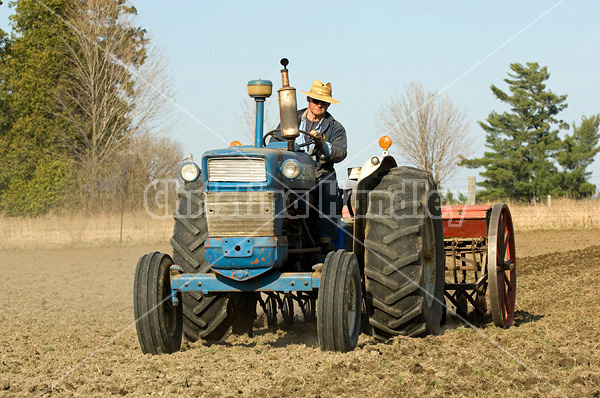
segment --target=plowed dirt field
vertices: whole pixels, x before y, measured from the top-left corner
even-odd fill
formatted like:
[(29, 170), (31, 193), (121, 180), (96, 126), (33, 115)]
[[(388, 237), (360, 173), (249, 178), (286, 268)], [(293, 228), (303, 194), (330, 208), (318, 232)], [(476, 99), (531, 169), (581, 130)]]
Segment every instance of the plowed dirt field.
[(96, 247), (0, 251), (0, 396), (92, 396), (145, 395), (220, 397), (346, 396), (517, 397), (600, 397), (600, 230), (517, 233), (518, 279), (515, 325), (505, 330), (495, 327), (489, 316), (470, 325), (451, 316), (441, 335), (422, 338), (395, 338), (382, 343), (362, 334), (356, 351), (345, 354), (321, 352), (317, 347), (316, 326), (299, 319), (293, 326), (273, 331), (261, 326), (255, 330), (255, 337), (233, 336), (218, 344), (185, 343), (182, 352), (164, 356), (143, 355), (139, 347), (133, 321), (132, 287), (136, 262), (141, 255), (156, 250), (171, 253), (169, 246)]

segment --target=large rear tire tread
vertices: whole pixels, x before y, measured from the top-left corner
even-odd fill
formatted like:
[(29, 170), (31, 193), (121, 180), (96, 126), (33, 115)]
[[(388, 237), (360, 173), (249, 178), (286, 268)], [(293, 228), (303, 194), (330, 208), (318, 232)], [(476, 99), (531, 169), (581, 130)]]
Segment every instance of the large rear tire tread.
[[(443, 229), (440, 211), (440, 204), (437, 188), (429, 172), (409, 167), (397, 167), (390, 170), (369, 195), (369, 202), (366, 218), (365, 245), (365, 259), (366, 299), (370, 324), (376, 337), (387, 338), (397, 335), (416, 336), (439, 333), (443, 312), (444, 276), (444, 262)], [(435, 273), (429, 285), (434, 297), (428, 300), (425, 288), (424, 262), (430, 262)], [(424, 252), (425, 242), (429, 242), (429, 252)]]
[[(174, 232), (171, 241), (174, 262), (182, 267), (185, 273), (205, 273), (210, 272), (210, 268), (204, 257), (204, 243), (208, 237), (208, 229), (204, 209), (202, 179), (200, 178), (196, 181), (187, 185), (184, 191), (180, 193), (178, 209), (174, 216), (175, 220)], [(228, 296), (224, 294), (203, 295), (197, 292), (186, 292), (182, 294), (183, 316), (183, 334), (186, 340), (193, 342), (199, 339), (211, 341), (218, 341), (224, 338), (232, 326), (232, 320), (228, 313)]]
[(144, 354), (169, 354), (179, 351), (182, 339), (182, 323), (183, 317), (181, 305), (173, 306), (171, 298), (170, 279), (170, 266), (174, 263), (169, 255), (154, 252), (143, 256), (138, 260), (134, 281), (134, 312), (137, 334), (141, 349)]

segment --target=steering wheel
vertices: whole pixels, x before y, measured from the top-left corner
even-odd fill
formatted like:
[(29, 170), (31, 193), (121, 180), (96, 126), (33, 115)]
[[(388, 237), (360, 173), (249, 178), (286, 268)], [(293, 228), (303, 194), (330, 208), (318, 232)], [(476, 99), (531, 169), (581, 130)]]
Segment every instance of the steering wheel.
[(264, 135), (263, 140), (263, 146), (265, 146), (267, 145), (266, 141), (268, 137), (273, 136), (273, 137), (276, 141), (280, 142), (284, 141), (283, 139), (273, 134), (277, 132), (282, 130), (279, 128), (280, 129), (275, 129), (268, 132)]
[[(313, 144), (318, 148), (321, 153), (325, 154), (323, 147), (320, 142), (308, 133), (302, 130), (297, 130), (301, 133), (309, 137), (310, 141), (305, 143), (299, 144), (299, 148), (303, 148)], [(275, 129), (270, 131), (264, 135), (263, 140), (263, 146), (266, 146), (266, 139), (271, 136), (278, 142), (284, 141), (283, 139), (273, 134), (281, 131), (280, 127), (279, 129)]]

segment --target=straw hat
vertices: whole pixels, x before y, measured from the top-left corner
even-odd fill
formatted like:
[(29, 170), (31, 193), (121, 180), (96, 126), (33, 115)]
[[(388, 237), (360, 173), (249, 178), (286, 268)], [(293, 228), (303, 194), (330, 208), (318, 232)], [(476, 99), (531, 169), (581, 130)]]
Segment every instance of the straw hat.
[(331, 97), (332, 91), (331, 84), (329, 83), (324, 84), (319, 80), (315, 80), (313, 83), (309, 92), (305, 92), (300, 90), (300, 92), (312, 98), (326, 102), (336, 104), (340, 102)]

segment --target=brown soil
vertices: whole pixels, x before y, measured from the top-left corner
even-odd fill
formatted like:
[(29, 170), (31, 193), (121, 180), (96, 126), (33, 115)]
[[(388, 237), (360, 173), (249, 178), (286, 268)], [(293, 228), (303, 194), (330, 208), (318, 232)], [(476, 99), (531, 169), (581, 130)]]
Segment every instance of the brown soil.
[(0, 396), (96, 396), (119, 395), (212, 396), (433, 396), (503, 397), (600, 396), (600, 299), (600, 230), (587, 231), (557, 231), (517, 233), (519, 279), (515, 325), (505, 330), (494, 327), (489, 316), (470, 327), (451, 317), (443, 335), (421, 338), (396, 338), (382, 343), (363, 335), (356, 350), (346, 354), (320, 352), (317, 346), (315, 325), (299, 322), (289, 328), (270, 333), (265, 327), (256, 329), (256, 337), (232, 336), (220, 344), (185, 343), (182, 351), (172, 355), (148, 356), (141, 353), (133, 324), (132, 289), (135, 265), (139, 256), (154, 249), (170, 253), (170, 247), (101, 247), (27, 251), (19, 250), (0, 250)]

